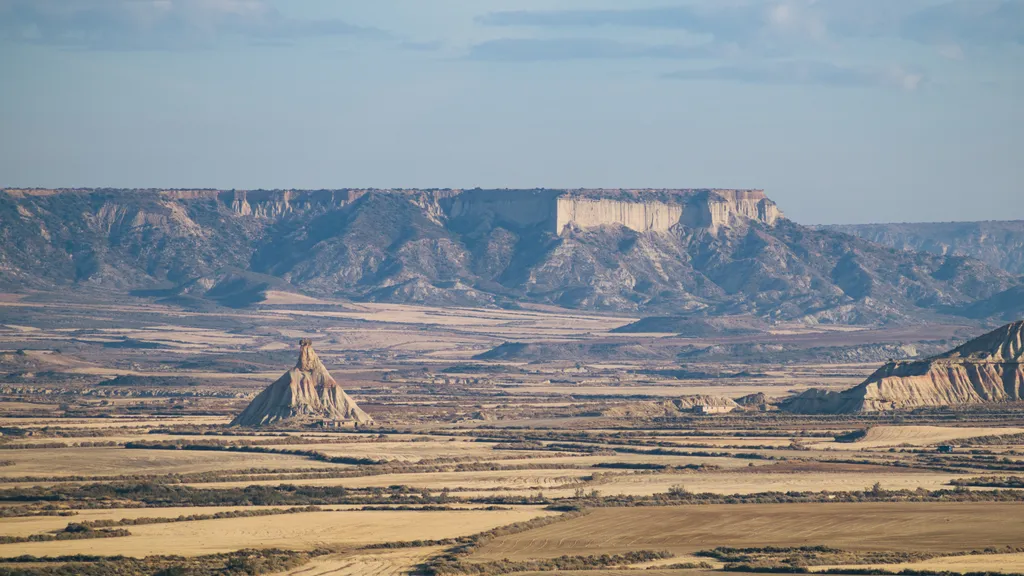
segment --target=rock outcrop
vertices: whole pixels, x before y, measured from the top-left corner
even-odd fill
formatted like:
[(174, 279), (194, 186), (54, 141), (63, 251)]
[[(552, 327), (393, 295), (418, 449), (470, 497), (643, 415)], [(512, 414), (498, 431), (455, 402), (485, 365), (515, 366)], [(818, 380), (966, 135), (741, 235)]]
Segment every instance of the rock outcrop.
[(739, 406), (750, 409), (759, 409), (763, 410), (768, 408), (772, 403), (771, 399), (763, 392), (759, 392), (737, 398), (735, 401)]
[(300, 355), (296, 366), (264, 390), (250, 403), (248, 407), (231, 422), (231, 426), (261, 426), (284, 422), (305, 423), (322, 423), (328, 426), (349, 423), (360, 425), (372, 424), (372, 418), (355, 404), (329, 373), (313, 349), (311, 340), (303, 339), (300, 343)]
[(673, 399), (657, 402), (636, 402), (611, 407), (604, 410), (601, 415), (611, 417), (646, 418), (667, 417), (677, 417), (683, 413), (710, 414), (728, 413), (740, 408), (739, 404), (727, 397), (708, 395), (688, 395)]
[(782, 410), (799, 413), (859, 413), (911, 409), (921, 407), (939, 407), (1019, 401), (1024, 398), (1024, 320), (1004, 325), (951, 351), (919, 361), (888, 362), (857, 387), (840, 392), (813, 389), (781, 402)]
[(676, 189), (393, 190), (242, 191), (105, 189), (48, 191), (10, 190), (0, 193), (0, 291), (84, 289), (122, 294), (133, 291), (187, 307), (260, 305), (266, 293), (296, 291), (308, 296), (449, 306), (513, 306), (525, 302), (572, 308), (693, 317), (732, 315), (771, 320), (854, 324), (913, 323), (951, 313), (987, 318), (1006, 311), (1022, 281), (1014, 275), (962, 257), (895, 251), (844, 233), (805, 227), (786, 219), (760, 190)]
[(689, 395), (668, 401), (679, 411), (684, 412), (707, 413), (728, 413), (740, 407), (734, 400), (727, 397), (707, 395)]

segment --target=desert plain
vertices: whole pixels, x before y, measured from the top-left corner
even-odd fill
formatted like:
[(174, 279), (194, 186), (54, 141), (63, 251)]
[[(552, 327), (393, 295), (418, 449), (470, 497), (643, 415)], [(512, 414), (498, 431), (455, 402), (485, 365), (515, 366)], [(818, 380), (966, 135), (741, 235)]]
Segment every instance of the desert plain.
[[(813, 387), (840, 391), (864, 381), (895, 343), (937, 351), (977, 334), (971, 327), (945, 324), (866, 329), (779, 324), (760, 334), (699, 337), (614, 331), (640, 318), (529, 305), (516, 309), (448, 308), (293, 297), (283, 293), (246, 309), (185, 310), (130, 297), (116, 303), (80, 296), (59, 301), (43, 294), (5, 295), (0, 307), (0, 574), (275, 574), (318, 575), (465, 574), (702, 574), (735, 572), (928, 573), (1024, 573), (1024, 411), (1018, 403), (858, 414), (795, 414), (776, 409), (775, 402)], [(371, 424), (303, 423), (256, 427), (228, 426), (259, 392), (296, 364), (299, 339), (310, 339), (333, 378), (373, 420)], [(737, 409), (710, 413), (664, 410), (665, 402), (686, 397), (745, 399)]]

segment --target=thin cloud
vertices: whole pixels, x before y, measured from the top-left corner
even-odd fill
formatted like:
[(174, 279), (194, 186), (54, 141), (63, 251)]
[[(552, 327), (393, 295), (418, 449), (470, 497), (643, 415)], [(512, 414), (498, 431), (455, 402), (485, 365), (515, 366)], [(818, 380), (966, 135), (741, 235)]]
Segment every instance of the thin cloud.
[(979, 45), (1024, 44), (1024, 2), (1017, 0), (959, 0), (936, 6), (917, 12), (902, 22), (901, 31), (903, 36), (922, 43), (935, 44)]
[(468, 55), (468, 59), (502, 62), (528, 62), (605, 59), (691, 59), (712, 57), (721, 53), (704, 45), (693, 46), (669, 44), (654, 45), (620, 42), (607, 39), (587, 38), (521, 39), (506, 38), (488, 41), (471, 46)]
[(512, 11), (493, 12), (479, 17), (477, 22), (490, 26), (545, 27), (551, 28), (586, 27), (623, 27), (665, 29), (678, 29), (703, 33), (712, 33), (718, 38), (739, 39), (762, 27), (766, 17), (765, 10), (704, 8), (696, 7), (666, 7), (662, 8), (607, 10)]
[(677, 71), (665, 76), (671, 79), (693, 81), (717, 81), (777, 85), (820, 85), (840, 87), (885, 87), (911, 91), (918, 89), (926, 80), (924, 73), (908, 71), (898, 67), (882, 68), (840, 65), (826, 62), (801, 60), (770, 61)]
[(288, 17), (263, 0), (0, 0), (0, 36), (8, 40), (98, 50), (165, 50), (211, 48), (229, 38), (239, 38), (261, 45), (280, 45), (307, 38), (342, 36), (384, 36), (381, 30), (354, 25), (337, 19), (301, 19)]
[(579, 28), (612, 27), (660, 29), (680, 29), (713, 36), (719, 40), (741, 43), (756, 43), (766, 37), (792, 37), (819, 40), (832, 36), (854, 38), (896, 37), (926, 44), (989, 45), (1011, 43), (1024, 44), (1024, 0), (791, 0), (728, 2), (717, 1), (658, 8), (603, 10), (499, 11), (478, 17), (478, 23), (490, 26), (550, 28)]

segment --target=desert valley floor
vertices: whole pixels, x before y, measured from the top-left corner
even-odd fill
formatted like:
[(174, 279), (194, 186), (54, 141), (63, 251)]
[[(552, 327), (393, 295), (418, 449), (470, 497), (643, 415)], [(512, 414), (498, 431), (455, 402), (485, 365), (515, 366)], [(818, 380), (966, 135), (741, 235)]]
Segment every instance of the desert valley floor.
[[(130, 298), (0, 295), (0, 574), (495, 574), (696, 574), (738, 571), (1024, 572), (1024, 407), (1019, 403), (852, 415), (796, 415), (773, 409), (774, 401), (813, 387), (837, 390), (857, 385), (889, 357), (929, 355), (983, 332), (978, 326), (938, 324), (877, 329), (777, 324), (764, 331), (681, 336), (671, 332), (616, 331), (640, 319), (530, 305), (515, 309), (440, 308), (324, 300), (274, 292), (257, 308), (181, 309)], [(334, 379), (375, 421), (366, 427), (228, 427), (257, 393), (295, 365), (299, 339), (310, 338)], [(665, 401), (690, 396), (747, 399), (729, 413), (666, 412)]]

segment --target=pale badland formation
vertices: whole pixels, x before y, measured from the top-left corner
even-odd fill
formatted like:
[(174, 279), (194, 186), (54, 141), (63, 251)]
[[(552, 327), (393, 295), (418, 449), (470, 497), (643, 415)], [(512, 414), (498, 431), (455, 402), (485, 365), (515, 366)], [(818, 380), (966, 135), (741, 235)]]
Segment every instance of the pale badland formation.
[(328, 427), (335, 427), (339, 425), (363, 425), (372, 424), (372, 418), (360, 409), (330, 374), (314, 350), (310, 339), (302, 339), (300, 343), (299, 359), (296, 365), (262, 392), (231, 422), (231, 426), (260, 426), (278, 423), (312, 423)]
[(813, 227), (791, 222), (760, 190), (337, 190), (307, 191), (125, 190), (6, 190), (0, 202), (0, 575), (243, 574), (582, 574), (673, 576), (816, 570), (881, 574), (1024, 573), (1022, 345), (1024, 222), (1001, 222)]
[(889, 362), (872, 374), (862, 384), (842, 392), (825, 391), (812, 389), (782, 403), (786, 410), (804, 413), (851, 413), (1009, 402), (1024, 401), (1024, 320), (1003, 326), (947, 352), (921, 360)]

